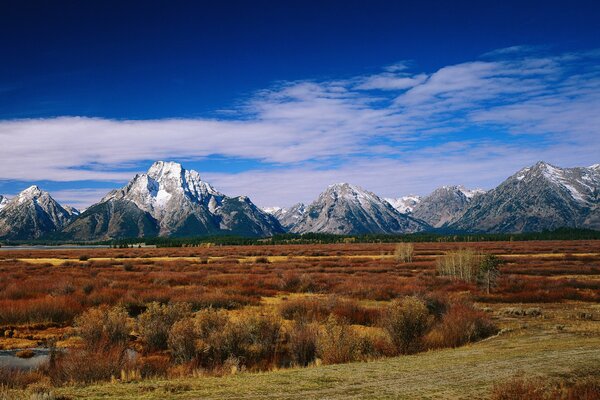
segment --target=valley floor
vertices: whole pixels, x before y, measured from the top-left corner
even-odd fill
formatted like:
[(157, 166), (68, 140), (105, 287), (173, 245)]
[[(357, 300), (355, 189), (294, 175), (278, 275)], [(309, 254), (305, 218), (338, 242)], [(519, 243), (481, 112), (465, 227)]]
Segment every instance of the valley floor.
[(581, 312), (599, 315), (600, 305), (573, 302), (561, 304), (539, 304), (542, 315), (537, 317), (507, 315), (506, 305), (491, 306), (503, 329), (499, 335), (475, 344), (455, 349), (448, 349), (364, 363), (312, 367), (253, 374), (240, 374), (223, 377), (208, 377), (107, 384), (83, 387), (74, 386), (57, 389), (55, 393), (71, 399), (271, 399), (485, 399), (489, 397), (494, 384), (516, 377), (573, 378), (600, 374), (600, 322), (578, 318)]

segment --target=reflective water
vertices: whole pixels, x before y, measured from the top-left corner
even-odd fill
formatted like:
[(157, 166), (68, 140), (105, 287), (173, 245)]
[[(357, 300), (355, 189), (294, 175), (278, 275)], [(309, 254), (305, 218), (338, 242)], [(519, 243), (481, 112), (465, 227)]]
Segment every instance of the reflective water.
[(15, 355), (21, 349), (9, 350), (0, 350), (0, 368), (19, 369), (28, 370), (37, 368), (49, 359), (49, 349), (45, 348), (35, 348), (31, 349), (34, 353), (33, 357), (27, 358), (20, 358)]

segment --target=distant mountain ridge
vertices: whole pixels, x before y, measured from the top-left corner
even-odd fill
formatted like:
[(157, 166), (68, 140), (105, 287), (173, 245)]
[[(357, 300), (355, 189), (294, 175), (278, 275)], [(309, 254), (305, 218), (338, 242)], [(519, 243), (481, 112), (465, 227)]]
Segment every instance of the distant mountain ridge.
[(123, 188), (114, 190), (83, 212), (59, 203), (37, 186), (31, 186), (10, 200), (0, 195), (0, 240), (28, 240), (48, 237), (59, 239), (86, 241), (133, 237), (155, 236), (174, 237), (230, 234), (241, 236), (265, 237), (284, 232), (301, 233), (363, 234), (368, 233), (397, 234), (436, 230), (440, 228), (447, 232), (514, 233), (540, 231), (564, 227), (600, 229), (600, 163), (589, 167), (561, 168), (542, 162), (522, 169), (489, 191), (467, 189), (462, 186), (444, 186), (423, 197), (411, 195), (384, 199), (360, 187), (346, 183), (331, 185), (309, 205), (299, 203), (287, 209), (276, 207), (261, 210), (245, 196), (229, 197), (216, 190), (195, 171), (184, 169), (180, 164), (160, 161), (153, 164), (146, 173), (137, 175)]
[(482, 189), (468, 190), (464, 186), (444, 186), (435, 190), (429, 195), (422, 199), (413, 209), (411, 215), (426, 222), (437, 229), (451, 224), (461, 217), (470, 205), (473, 199), (485, 193)]
[(123, 237), (162, 236), (196, 236), (219, 234), (231, 234), (245, 236), (270, 236), (284, 231), (277, 219), (256, 207), (246, 196), (228, 197), (214, 189), (211, 185), (202, 180), (196, 171), (186, 170), (178, 163), (160, 161), (153, 164), (147, 173), (137, 175), (123, 188), (111, 191), (98, 203), (90, 207), (62, 230), (66, 237), (78, 240), (93, 240)]
[(58, 231), (70, 221), (75, 215), (76, 210), (70, 207), (67, 210), (51, 197), (49, 193), (34, 185), (24, 190), (12, 199), (7, 201), (4, 197), (0, 202), (3, 204), (0, 210), (0, 238), (27, 240), (25, 239), (37, 239), (48, 233)]
[(538, 231), (563, 227), (575, 227), (600, 229), (600, 212), (599, 208), (600, 196), (600, 168), (597, 164), (590, 167), (562, 168), (556, 167), (544, 162), (539, 162), (532, 166), (522, 169), (504, 181), (500, 185), (474, 200), (473, 203), (457, 221), (449, 226), (454, 229), (463, 231), (503, 233)]
[(310, 232), (344, 234), (371, 233), (411, 233), (425, 230), (429, 227), (424, 223), (400, 213), (387, 202), (374, 194), (359, 187), (345, 183), (330, 185), (315, 201), (308, 206), (295, 224), (291, 226), (290, 231), (294, 233), (305, 233)]

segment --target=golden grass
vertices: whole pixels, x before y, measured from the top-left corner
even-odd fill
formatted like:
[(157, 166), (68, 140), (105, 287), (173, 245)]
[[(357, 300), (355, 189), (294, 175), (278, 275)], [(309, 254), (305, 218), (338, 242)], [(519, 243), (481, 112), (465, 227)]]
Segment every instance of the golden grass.
[[(172, 256), (164, 256), (162, 257), (148, 257), (140, 258), (132, 257), (125, 258), (117, 257), (113, 258), (109, 257), (94, 257), (84, 261), (74, 258), (20, 258), (19, 261), (34, 264), (51, 264), (55, 266), (59, 266), (66, 262), (72, 262), (84, 264), (88, 261), (100, 261), (131, 262), (150, 261), (154, 262), (167, 261), (198, 261), (200, 257)], [(315, 256), (302, 256), (296, 255), (292, 256), (282, 255), (264, 257), (260, 256), (236, 257), (237, 260), (242, 263), (256, 263), (258, 258), (265, 258), (271, 263), (284, 262), (298, 260), (312, 260), (317, 261), (324, 260), (351, 259), (393, 259), (396, 257), (392, 254), (362, 254), (360, 255), (337, 255)], [(521, 253), (517, 254), (500, 254), (499, 256), (503, 258), (547, 258), (560, 259), (565, 257), (566, 253)], [(600, 256), (600, 253), (569, 253), (569, 256), (576, 257), (589, 257)], [(417, 253), (414, 258), (423, 261), (435, 259), (437, 255), (419, 255)], [(211, 256), (206, 258), (209, 263), (218, 261), (224, 259), (231, 259), (231, 257), (221, 256)]]

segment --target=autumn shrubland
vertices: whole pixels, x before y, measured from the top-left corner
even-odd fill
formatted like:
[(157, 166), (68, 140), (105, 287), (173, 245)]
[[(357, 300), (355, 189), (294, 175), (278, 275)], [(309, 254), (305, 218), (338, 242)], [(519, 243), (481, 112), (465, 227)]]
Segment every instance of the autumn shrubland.
[[(154, 379), (176, 380), (200, 376), (224, 377), (233, 373), (266, 371), (402, 357), (422, 357), (434, 350), (459, 348), (517, 328), (521, 315), (543, 321), (552, 314), (519, 310), (571, 307), (568, 319), (593, 322), (597, 317), (594, 311), (578, 310), (577, 304), (595, 305), (600, 302), (600, 243), (592, 241), (551, 241), (543, 242), (508, 242), (373, 244), (348, 243), (342, 244), (257, 246), (223, 246), (153, 249), (109, 249), (0, 251), (0, 348), (45, 347), (52, 349), (48, 364), (31, 371), (0, 369), (0, 385), (21, 390), (39, 381), (56, 388), (103, 382), (142, 382)], [(497, 259), (493, 275), (481, 269), (482, 261)], [(501, 386), (495, 387), (494, 396), (504, 396)]]

